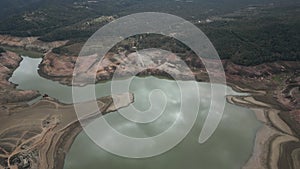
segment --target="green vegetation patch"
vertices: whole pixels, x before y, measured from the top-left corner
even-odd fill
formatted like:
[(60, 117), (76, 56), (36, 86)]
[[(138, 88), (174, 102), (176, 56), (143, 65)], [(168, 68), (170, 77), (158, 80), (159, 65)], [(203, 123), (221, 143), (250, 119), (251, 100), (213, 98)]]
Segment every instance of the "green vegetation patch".
[(0, 47), (0, 53), (1, 53), (5, 52), (4, 48)]
[(233, 21), (217, 21), (207, 24), (200, 24), (198, 25), (206, 34), (210, 39), (218, 51), (221, 58), (225, 59), (229, 59), (235, 63), (248, 66), (251, 65), (256, 65), (261, 63), (270, 62), (281, 60), (286, 60), (293, 61), (300, 60), (300, 52), (299, 48), (300, 44), (300, 12), (298, 6), (290, 7), (274, 7), (264, 8), (266, 7), (257, 8), (253, 10), (228, 16)]

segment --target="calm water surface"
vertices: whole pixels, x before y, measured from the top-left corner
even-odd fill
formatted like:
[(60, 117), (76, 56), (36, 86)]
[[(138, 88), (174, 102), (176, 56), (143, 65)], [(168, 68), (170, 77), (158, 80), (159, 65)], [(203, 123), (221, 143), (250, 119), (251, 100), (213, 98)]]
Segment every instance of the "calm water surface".
[[(256, 119), (254, 114), (251, 110), (229, 104), (226, 104), (225, 110), (222, 121), (214, 134), (205, 144), (198, 144), (198, 137), (206, 117), (210, 104), (209, 96), (210, 90), (210, 85), (206, 83), (198, 83), (199, 91), (186, 88), (183, 92), (199, 92), (201, 96), (201, 104), (197, 120), (191, 131), (185, 139), (173, 149), (161, 155), (155, 157), (142, 159), (130, 159), (117, 156), (105, 151), (94, 144), (83, 131), (79, 134), (66, 157), (64, 169), (98, 169), (102, 168), (107, 169), (165, 169), (167, 168), (176, 169), (239, 169), (247, 162), (252, 152), (256, 131), (261, 125)], [(131, 83), (130, 90), (135, 96), (135, 102), (133, 105), (138, 109), (143, 111), (148, 109), (150, 105), (148, 98), (149, 94), (155, 89), (159, 89), (163, 90), (167, 99), (166, 109), (160, 118), (151, 123), (145, 124), (137, 124), (129, 121), (117, 112), (106, 115), (105, 120), (109, 122), (112, 127), (121, 133), (129, 136), (138, 137), (145, 137), (154, 136), (162, 132), (170, 127), (176, 119), (180, 105), (178, 85), (174, 81), (152, 77), (140, 78), (136, 77)], [(10, 81), (19, 84), (18, 88), (39, 90), (41, 94), (47, 94), (65, 103), (72, 103), (72, 88), (40, 77), (37, 72), (37, 67), (41, 60), (25, 57), (20, 66), (14, 73)], [(105, 96), (110, 94), (110, 82), (96, 84), (95, 90), (97, 97)], [(92, 89), (92, 85), (82, 88), (82, 100), (88, 100), (88, 92)], [(89, 125), (91, 128), (96, 127), (104, 119), (100, 119), (93, 122)], [(239, 94), (228, 87), (228, 94), (235, 95)], [(157, 98), (157, 102), (163, 102), (163, 97)], [(118, 142), (118, 140), (108, 140), (114, 142)], [(126, 111), (126, 108), (122, 110)]]

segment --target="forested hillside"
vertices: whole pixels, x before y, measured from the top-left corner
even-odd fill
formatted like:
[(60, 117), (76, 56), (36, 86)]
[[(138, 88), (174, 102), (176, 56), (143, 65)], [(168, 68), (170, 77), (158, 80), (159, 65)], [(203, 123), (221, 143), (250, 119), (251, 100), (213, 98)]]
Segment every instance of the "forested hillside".
[[(54, 50), (56, 53), (73, 54), (77, 54), (80, 47), (88, 37), (90, 37), (97, 29), (111, 21), (125, 15), (140, 12), (156, 11), (174, 14), (184, 18), (192, 22), (204, 31), (214, 44), (222, 58), (229, 59), (236, 63), (246, 65), (255, 65), (260, 63), (281, 60), (300, 60), (299, 48), (300, 20), (300, 4), (295, 0), (163, 0), (97, 0), (93, 1), (81, 0), (2, 0), (0, 3), (0, 34), (6, 34), (25, 37), (30, 36), (39, 36), (42, 41), (71, 40), (67, 45)], [(157, 41), (157, 45), (166, 46), (163, 41)]]

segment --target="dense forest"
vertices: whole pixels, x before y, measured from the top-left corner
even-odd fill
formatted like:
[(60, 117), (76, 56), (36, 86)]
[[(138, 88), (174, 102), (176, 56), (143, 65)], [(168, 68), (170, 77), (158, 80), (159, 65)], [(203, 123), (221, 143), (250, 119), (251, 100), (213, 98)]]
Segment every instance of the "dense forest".
[[(300, 52), (299, 48), (300, 44), (300, 17), (299, 7), (277, 7), (273, 8), (259, 7), (253, 8), (252, 11), (247, 8), (244, 9), (235, 13), (228, 14), (216, 19), (212, 18), (213, 22), (209, 23), (195, 23), (210, 39), (216, 48), (219, 54), (222, 59), (229, 59), (238, 64), (245, 65), (255, 65), (266, 62), (270, 62), (280, 60), (300, 60)], [(126, 50), (130, 50), (130, 44), (135, 44), (138, 49), (142, 49), (152, 47), (160, 48), (179, 53), (183, 50), (188, 50), (188, 48), (181, 48), (183, 45), (170, 46), (174, 42), (167, 37), (149, 36), (141, 38), (138, 36), (130, 38), (124, 42), (128, 42), (125, 46)], [(63, 34), (57, 32), (57, 36), (51, 33), (45, 36), (41, 36), (46, 40), (51, 37), (64, 36), (57, 39), (74, 39), (65, 46), (53, 50), (55, 53), (62, 54), (71, 54), (73, 55), (79, 52), (78, 42), (85, 41), (84, 35), (91, 35), (100, 26), (97, 23), (95, 27), (91, 26), (90, 29), (85, 29), (76, 33), (76, 30), (71, 31), (73, 34), (69, 36), (67, 33)], [(252, 15), (255, 11), (256, 15)]]
[(229, 21), (225, 20), (199, 26), (207, 35), (216, 47), (221, 57), (229, 59), (238, 64), (247, 65), (255, 65), (260, 63), (281, 60), (300, 60), (300, 52), (299, 48), (300, 44), (300, 10), (299, 6), (290, 6), (288, 7), (262, 8), (257, 7), (251, 11), (244, 10), (241, 15), (241, 13), (229, 15), (232, 20)]
[[(85, 41), (97, 30), (102, 26), (113, 20), (125, 15), (138, 12), (154, 11), (174, 14), (184, 18), (192, 22), (202, 30), (210, 39), (223, 59), (229, 59), (238, 64), (247, 65), (252, 65), (279, 60), (300, 60), (299, 45), (300, 39), (300, 3), (294, 0), (195, 0), (191, 1), (181, 0), (106, 0), (98, 1), (76, 0), (29, 0), (24, 3), (24, 0), (4, 0), (0, 2), (1, 8), (7, 7), (0, 14), (0, 34), (9, 34), (15, 36), (39, 36), (40, 40), (47, 41), (66, 40), (70, 40), (69, 43), (62, 47), (53, 50), (55, 53), (76, 55)], [(140, 42), (138, 39), (132, 40), (144, 48), (149, 47), (171, 48), (166, 38), (154, 39), (158, 36), (150, 37), (148, 41)], [(179, 51), (183, 49), (176, 49)]]

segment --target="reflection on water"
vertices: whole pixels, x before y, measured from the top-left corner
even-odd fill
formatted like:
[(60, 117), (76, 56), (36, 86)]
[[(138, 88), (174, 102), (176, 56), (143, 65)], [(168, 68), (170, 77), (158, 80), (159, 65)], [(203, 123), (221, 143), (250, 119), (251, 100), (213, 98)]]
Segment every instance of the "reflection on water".
[[(192, 169), (239, 169), (247, 161), (251, 154), (256, 131), (259, 125), (252, 111), (248, 109), (228, 104), (226, 104), (225, 112), (221, 123), (215, 133), (205, 144), (198, 144), (198, 138), (210, 105), (209, 96), (210, 86), (206, 83), (199, 83), (199, 92), (201, 95), (201, 106), (196, 124), (186, 138), (177, 146), (164, 154), (155, 157), (142, 159), (132, 159), (120, 157), (112, 154), (100, 148), (90, 140), (88, 136), (83, 132), (79, 134), (67, 155), (64, 169), (80, 169), (84, 168), (95, 169), (101, 168), (114, 169), (139, 169), (143, 168), (156, 169), (168, 168), (177, 169), (181, 169), (185, 168)], [(160, 79), (153, 77), (137, 78), (132, 82), (130, 90), (135, 94), (136, 101), (134, 105), (137, 109), (144, 110), (149, 108), (150, 104), (148, 98), (149, 92), (155, 89), (163, 89), (168, 99), (168, 103), (162, 116), (158, 119), (151, 123), (145, 124), (139, 124), (131, 122), (118, 113), (114, 113), (108, 114), (105, 118), (112, 127), (119, 132), (128, 136), (137, 137), (149, 137), (157, 135), (170, 127), (178, 117), (178, 109), (180, 102), (178, 99), (178, 92), (176, 83), (170, 80)], [(114, 142), (118, 143), (121, 140), (111, 140), (108, 133), (101, 133), (100, 138), (108, 142)], [(96, 128), (104, 122), (102, 118), (89, 125), (90, 129)], [(228, 94), (236, 94), (229, 87)], [(141, 151), (136, 147), (131, 147), (132, 151)], [(196, 92), (186, 88), (183, 92)], [(164, 98), (157, 98), (158, 102)], [(159, 147), (153, 147), (153, 149), (159, 149)], [(126, 111), (126, 108), (122, 111)]]
[[(206, 83), (198, 83), (199, 87), (199, 91), (192, 91), (187, 88), (183, 92), (199, 92), (201, 96), (201, 104), (198, 117), (195, 125), (189, 134), (181, 143), (171, 150), (161, 155), (155, 157), (142, 159), (130, 159), (117, 156), (105, 151), (94, 144), (83, 131), (79, 134), (66, 157), (64, 169), (81, 169), (85, 168), (92, 169), (97, 169), (101, 168), (110, 169), (161, 169), (165, 168), (180, 169), (236, 169), (241, 168), (251, 155), (256, 131), (260, 125), (252, 111), (248, 109), (228, 104), (226, 104), (225, 111), (221, 123), (212, 137), (206, 143), (202, 144), (198, 144), (198, 138), (209, 108), (210, 104), (209, 96), (210, 92), (210, 85)], [(142, 111), (149, 109), (150, 104), (148, 95), (155, 89), (160, 89), (164, 91), (165, 95), (157, 95), (156, 102), (161, 104), (166, 96), (167, 100), (165, 110), (161, 116), (153, 122), (145, 124), (140, 124), (129, 121), (117, 112), (106, 115), (105, 120), (116, 130), (121, 133), (129, 136), (142, 138), (157, 135), (169, 128), (178, 116), (178, 107), (180, 107), (180, 103), (178, 87), (174, 81), (152, 77), (140, 78), (136, 77), (131, 83), (130, 90), (135, 96), (135, 108)], [(14, 73), (10, 81), (19, 84), (19, 89), (33, 89), (38, 90), (42, 93), (58, 99), (63, 102), (68, 103), (72, 103), (72, 88), (43, 78), (38, 75), (37, 70), (38, 65), (41, 59), (34, 59), (25, 57), (20, 66)], [(110, 81), (96, 85), (95, 90), (98, 97), (110, 94)], [(92, 85), (82, 88), (82, 100), (88, 100), (90, 93)], [(90, 123), (89, 127), (96, 127), (103, 118)], [(112, 140), (108, 136), (100, 135), (109, 142), (118, 142), (118, 140)], [(237, 94), (237, 93), (228, 88), (228, 94)], [(135, 146), (131, 149), (135, 152)], [(126, 107), (123, 111), (126, 111)]]

